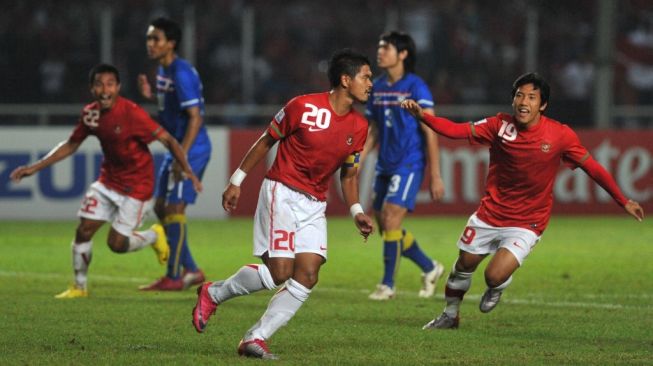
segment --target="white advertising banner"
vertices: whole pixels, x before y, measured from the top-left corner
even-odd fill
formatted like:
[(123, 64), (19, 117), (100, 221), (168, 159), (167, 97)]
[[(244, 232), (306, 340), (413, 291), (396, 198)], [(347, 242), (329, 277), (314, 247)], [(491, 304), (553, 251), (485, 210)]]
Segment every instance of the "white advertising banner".
[[(76, 213), (88, 187), (96, 179), (103, 156), (98, 140), (92, 136), (86, 139), (77, 152), (72, 156), (29, 177), (24, 178), (18, 183), (11, 182), (9, 175), (16, 166), (32, 163), (44, 155), (58, 143), (67, 139), (72, 131), (72, 125), (64, 127), (1, 127), (0, 132), (0, 219), (76, 219)], [(212, 218), (223, 218), (227, 216), (221, 206), (221, 197), (227, 177), (228, 141), (228, 128), (215, 127), (208, 130), (213, 146), (212, 156), (203, 179), (204, 190), (200, 195), (196, 203), (187, 209), (187, 215), (191, 217)], [(167, 150), (160, 142), (156, 141), (149, 145), (158, 166)]]

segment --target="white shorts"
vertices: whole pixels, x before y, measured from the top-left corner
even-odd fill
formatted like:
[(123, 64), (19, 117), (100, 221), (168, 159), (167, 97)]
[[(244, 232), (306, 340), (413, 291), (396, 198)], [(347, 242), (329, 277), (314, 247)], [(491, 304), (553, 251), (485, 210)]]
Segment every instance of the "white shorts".
[(100, 182), (96, 180), (88, 189), (77, 213), (78, 217), (94, 220), (105, 221), (112, 221), (112, 227), (119, 233), (128, 237), (136, 229), (141, 226), (144, 216), (152, 207), (152, 200), (144, 201), (139, 200), (120, 193), (110, 189)]
[(263, 182), (260, 191), (254, 221), (254, 244), (253, 255), (259, 257), (268, 252), (270, 257), (277, 257), (294, 258), (296, 253), (315, 253), (327, 259), (327, 228), (325, 212), (326, 208), (326, 202), (320, 201), (309, 195), (295, 191), (283, 184), (266, 178)]
[(541, 237), (532, 231), (527, 229), (516, 227), (496, 227), (488, 225), (477, 217), (475, 212), (469, 219), (465, 228), (460, 238), (457, 243), (459, 249), (474, 254), (483, 255), (496, 252), (500, 248), (504, 248), (510, 251), (516, 258), (521, 265), (539, 241)]

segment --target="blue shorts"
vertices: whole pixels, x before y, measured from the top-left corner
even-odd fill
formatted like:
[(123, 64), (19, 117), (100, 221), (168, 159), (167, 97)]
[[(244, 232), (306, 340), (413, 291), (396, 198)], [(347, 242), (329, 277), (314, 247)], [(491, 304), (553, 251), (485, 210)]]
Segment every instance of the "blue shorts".
[[(186, 179), (178, 182), (174, 181), (170, 168), (174, 159), (171, 154), (167, 153), (158, 173), (158, 181), (155, 195), (157, 199), (164, 197), (167, 204), (173, 204), (182, 202), (188, 204), (193, 204), (196, 200), (197, 194), (190, 179)], [(191, 167), (196, 176), (201, 180), (210, 158), (210, 153), (190, 154), (188, 160)]]
[(409, 211), (413, 211), (415, 207), (416, 199), (418, 193), (423, 179), (423, 169), (408, 170), (391, 174), (386, 174), (376, 173), (374, 184), (374, 190), (373, 207), (375, 211), (380, 211), (385, 202), (395, 204), (405, 208)]

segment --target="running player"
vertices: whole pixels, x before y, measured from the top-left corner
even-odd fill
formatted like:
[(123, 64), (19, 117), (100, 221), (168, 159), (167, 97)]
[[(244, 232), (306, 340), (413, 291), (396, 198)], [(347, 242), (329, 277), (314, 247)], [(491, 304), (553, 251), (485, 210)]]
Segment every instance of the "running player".
[[(204, 100), (202, 94), (202, 84), (197, 70), (187, 61), (177, 56), (177, 52), (181, 39), (181, 30), (178, 24), (167, 18), (157, 18), (151, 22), (146, 35), (146, 47), (149, 58), (159, 63), (156, 84), (156, 97), (145, 75), (139, 75), (139, 89), (144, 97), (151, 100), (157, 99), (159, 110), (159, 121), (168, 132), (178, 140), (192, 168), (201, 179), (209, 161), (211, 153), (211, 145), (206, 128), (203, 123), (204, 109)], [(185, 213), (187, 206), (195, 203), (197, 195), (189, 181), (181, 176), (179, 165), (168, 155), (159, 171), (154, 211), (163, 224), (171, 251), (166, 274), (149, 285), (141, 286), (141, 290), (178, 291), (203, 282), (204, 274), (197, 266), (191, 254), (188, 240), (188, 227)]]
[(31, 165), (17, 168), (11, 174), (12, 180), (19, 181), (73, 154), (89, 135), (95, 135), (100, 142), (104, 156), (99, 177), (89, 188), (78, 212), (80, 219), (72, 245), (74, 284), (55, 297), (60, 299), (88, 297), (87, 274), (92, 256), (92, 237), (106, 221), (111, 221), (112, 225), (107, 238), (107, 244), (113, 252), (120, 253), (132, 252), (151, 245), (163, 265), (167, 260), (169, 252), (163, 228), (156, 223), (150, 230), (134, 231), (141, 225), (144, 214), (151, 208), (151, 200), (154, 189), (154, 167), (153, 158), (147, 146), (151, 141), (158, 140), (166, 146), (196, 190), (201, 191), (201, 184), (190, 167), (180, 146), (174, 138), (148, 116), (147, 112), (131, 101), (119, 96), (120, 80), (118, 70), (111, 65), (101, 64), (92, 69), (89, 76), (90, 90), (96, 102), (84, 106), (80, 119), (70, 137), (53, 148), (45, 157)]
[(231, 211), (236, 208), (241, 193), (240, 186), (247, 173), (263, 159), (275, 143), (279, 142), (276, 159), (263, 181), (254, 220), (254, 255), (261, 258), (264, 264), (250, 264), (244, 266), (232, 276), (224, 281), (208, 282), (199, 287), (197, 303), (193, 311), (193, 324), (198, 332), (203, 332), (209, 319), (218, 305), (230, 299), (265, 289), (271, 290), (282, 285), (269, 302), (267, 310), (256, 324), (248, 330), (238, 346), (238, 353), (245, 356), (268, 359), (278, 358), (267, 347), (266, 340), (291, 319), (309, 296), (317, 282), (320, 268), (327, 258), (326, 193), (331, 177), (340, 167), (340, 178), (344, 200), (349, 207), (359, 233), (366, 239), (373, 229), (373, 222), (364, 212), (358, 200), (358, 160), (366, 139), (367, 121), (351, 107), (356, 102), (364, 103), (368, 98), (372, 85), (369, 61), (365, 56), (349, 50), (341, 50), (333, 55), (329, 63), (328, 76), (332, 91), (298, 96), (286, 104), (276, 115), (265, 132), (249, 150), (224, 191), (222, 204), (225, 210)]
[(368, 297), (373, 300), (389, 300), (395, 297), (395, 279), (401, 256), (407, 257), (422, 270), (421, 288), (417, 296), (427, 298), (433, 295), (438, 280), (444, 271), (444, 266), (431, 258), (421, 249), (412, 233), (403, 227), (403, 221), (409, 211), (413, 211), (425, 170), (428, 165), (431, 198), (438, 201), (444, 194), (444, 185), (440, 175), (439, 154), (437, 135), (419, 122), (408, 112), (400, 108), (401, 101), (409, 98), (417, 101), (426, 113), (434, 114), (434, 101), (429, 89), (422, 79), (413, 73), (416, 61), (416, 51), (413, 39), (406, 33), (392, 31), (381, 35), (377, 51), (377, 64), (385, 73), (375, 80), (371, 96), (367, 104), (366, 114), (370, 122), (368, 138), (363, 154), (363, 158), (378, 142), (379, 149), (374, 186), (373, 208), (383, 241), (384, 274), (381, 282)]
[(481, 200), (479, 208), (469, 219), (458, 242), (459, 256), (448, 278), (445, 290), (446, 306), (442, 314), (425, 325), (423, 329), (444, 329), (457, 328), (459, 324), (459, 312), (461, 301), (471, 285), (472, 274), (484, 258), (490, 254), (494, 254), (484, 272), (487, 288), (479, 304), (480, 312), (489, 313), (498, 303), (504, 290), (511, 284), (513, 273), (518, 269), (540, 239), (549, 222), (553, 200), (553, 185), (561, 161), (572, 169), (579, 167), (610, 194), (618, 204), (639, 221), (644, 217), (643, 209), (638, 203), (625, 197), (610, 174), (593, 158), (570, 127), (544, 115), (549, 100), (550, 88), (547, 82), (537, 73), (528, 73), (521, 76), (513, 83), (512, 96), (513, 115), (501, 113), (470, 124), (457, 124), (447, 119), (426, 114), (414, 100), (403, 101), (402, 106), (441, 135), (455, 139), (468, 139), (471, 144), (482, 144), (490, 146), (490, 164), (486, 181), (486, 194)]

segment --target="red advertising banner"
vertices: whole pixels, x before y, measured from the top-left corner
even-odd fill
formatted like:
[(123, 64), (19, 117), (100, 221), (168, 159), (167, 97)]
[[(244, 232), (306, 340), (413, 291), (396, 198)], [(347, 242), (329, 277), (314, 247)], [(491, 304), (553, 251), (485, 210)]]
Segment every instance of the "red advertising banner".
[[(643, 130), (635, 131), (577, 130), (579, 137), (595, 159), (612, 174), (625, 196), (641, 203), (647, 213), (653, 212), (653, 131)], [(464, 139), (455, 141), (440, 136), (441, 172), (446, 188), (445, 197), (439, 202), (431, 202), (426, 181), (422, 185), (415, 214), (424, 215), (470, 214), (477, 208), (484, 191), (484, 183), (489, 159), (487, 147), (468, 144)], [(581, 169), (571, 170), (561, 164), (560, 169), (554, 188), (554, 214), (616, 214), (624, 212), (601, 187), (597, 185)], [(246, 216), (253, 215), (256, 205), (260, 184), (267, 168), (272, 162), (273, 156), (268, 158), (267, 164), (261, 164), (249, 174), (242, 187), (242, 194), (238, 208), (233, 214)], [(263, 129), (253, 130), (234, 130), (230, 131), (229, 166), (230, 172), (236, 168), (251, 145), (262, 134)], [(370, 209), (375, 157), (372, 153), (361, 169), (361, 202)], [(350, 212), (341, 199), (336, 175), (328, 196), (328, 215), (344, 215)]]

